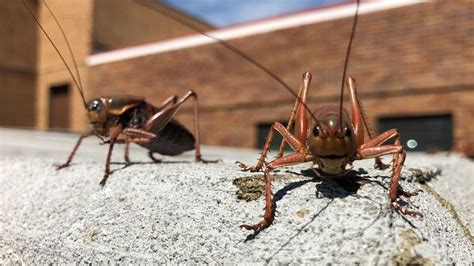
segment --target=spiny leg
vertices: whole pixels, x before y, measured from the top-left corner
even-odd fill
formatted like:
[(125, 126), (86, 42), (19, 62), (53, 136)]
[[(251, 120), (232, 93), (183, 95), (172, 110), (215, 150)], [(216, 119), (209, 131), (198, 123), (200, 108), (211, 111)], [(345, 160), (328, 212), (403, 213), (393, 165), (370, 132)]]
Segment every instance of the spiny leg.
[[(405, 192), (399, 184), (401, 172), (406, 157), (406, 153), (402, 146), (399, 134), (395, 129), (391, 129), (370, 140), (359, 147), (358, 152), (359, 159), (364, 159), (373, 158), (389, 154), (393, 154), (393, 161), (391, 181), (389, 195), (394, 210), (400, 213), (416, 217), (417, 216), (422, 216), (420, 213), (406, 209), (407, 208), (401, 206), (398, 201), (400, 196), (410, 197), (416, 195), (423, 190), (418, 190), (411, 192)], [(384, 142), (393, 137), (395, 137), (395, 141), (393, 145), (382, 145)]]
[(281, 124), (277, 122), (272, 125), (268, 134), (262, 151), (256, 165), (252, 167), (250, 167), (243, 163), (244, 162), (236, 161), (236, 162), (242, 170), (243, 171), (257, 172), (262, 168), (266, 158), (266, 156), (270, 148), (271, 143), (273, 139), (274, 129), (276, 123)]
[(269, 174), (270, 169), (266, 168), (264, 174), (264, 179), (265, 185), (264, 183), (265, 193), (265, 210), (263, 220), (255, 224), (244, 224), (239, 227), (244, 228), (248, 230), (252, 230), (256, 231), (258, 230), (262, 230), (268, 227), (272, 222), (274, 218), (274, 211), (272, 203), (272, 197), (271, 178)]
[[(346, 81), (346, 86), (348, 87), (350, 95), (351, 105), (352, 118), (352, 122), (354, 126), (354, 132), (356, 136), (356, 142), (358, 147), (364, 143), (364, 126), (367, 133), (369, 137), (369, 139), (373, 139), (372, 131), (368, 123), (366, 115), (363, 108), (362, 109), (362, 104), (358, 98), (357, 94), (357, 90), (355, 84), (355, 78), (349, 77)], [(375, 159), (375, 163), (374, 168), (383, 170), (391, 167), (387, 164), (383, 163), (380, 156), (376, 156)]]
[(269, 171), (281, 166), (294, 164), (308, 162), (313, 160), (313, 156), (311, 156), (302, 142), (297, 137), (293, 135), (279, 122), (275, 122), (272, 126), (268, 134), (265, 145), (258, 162), (256, 166), (250, 168), (237, 161), (244, 170), (257, 171), (261, 169), (264, 165), (267, 152), (269, 151), (274, 132), (275, 131), (281, 134), (283, 138), (295, 152), (289, 155), (280, 158), (276, 158), (267, 165), (264, 173), (265, 187), (265, 211), (263, 220), (253, 225), (246, 224), (241, 226), (243, 228), (256, 231), (261, 230), (267, 227), (272, 223), (274, 216), (274, 208), (272, 204), (271, 185), (271, 180), (269, 175)]
[[(307, 95), (312, 76), (308, 71), (303, 74), (303, 81), (299, 88), (298, 97), (295, 101), (290, 114), (286, 128), (290, 132), (291, 128), (298, 118), (299, 125), (299, 131), (303, 130), (306, 134), (306, 127), (302, 125), (301, 121), (307, 118), (300, 112), (306, 112), (305, 108), (298, 108), (303, 105), (299, 102), (306, 103)], [(281, 158), (284, 153), (286, 141), (282, 139), (276, 158)], [(298, 129), (295, 129), (295, 134), (297, 130), (298, 132)]]
[[(298, 104), (298, 99), (297, 99), (294, 104), (290, 114), (286, 128), (289, 132), (295, 121), (297, 108)], [(278, 152), (275, 158), (281, 158), (283, 155), (285, 150), (286, 142), (284, 139), (282, 139), (280, 144)]]
[(69, 166), (73, 159), (73, 158), (84, 138), (88, 137), (93, 134), (90, 132), (82, 134), (81, 134), (73, 149), (69, 155), (67, 160), (64, 164), (58, 165), (56, 165), (56, 169), (58, 170)]
[[(127, 137), (125, 138), (127, 139), (119, 141), (125, 143), (126, 147), (128, 147), (130, 143), (145, 144), (149, 142), (155, 138), (157, 136), (154, 134), (140, 129), (130, 128), (125, 128), (122, 133)], [(152, 151), (148, 151), (148, 155), (152, 160), (153, 162), (157, 163), (161, 162), (161, 160), (154, 157), (153, 153)], [(126, 151), (128, 150), (127, 148)]]
[(264, 177), (265, 185), (264, 183), (265, 193), (265, 210), (263, 220), (255, 224), (247, 224), (241, 225), (241, 228), (244, 228), (248, 230), (252, 230), (257, 231), (262, 230), (270, 226), (274, 218), (275, 208), (272, 201), (271, 180), (269, 172), (271, 170), (281, 166), (290, 165), (312, 161), (313, 157), (307, 154), (303, 153), (296, 152), (274, 160), (268, 164), (264, 172)]
[(173, 95), (164, 100), (158, 108), (160, 110), (164, 108), (170, 104), (176, 104), (177, 100), (178, 100), (178, 96), (177, 95)]
[(199, 113), (198, 98), (197, 94), (193, 91), (190, 91), (188, 94), (194, 98), (194, 102), (193, 107), (194, 111), (194, 115), (193, 120), (194, 118), (195, 134), (196, 141), (195, 144), (195, 160), (203, 163), (216, 163), (220, 160), (211, 160), (203, 159), (201, 154), (200, 147), (200, 136), (199, 117)]
[(103, 179), (101, 180), (99, 184), (103, 187), (106, 183), (109, 175), (110, 173), (110, 165), (113, 148), (116, 141), (116, 139), (111, 139), (110, 141), (108, 153), (107, 157), (106, 162)]
[(240, 167), (245, 171), (255, 172), (260, 170), (263, 166), (273, 138), (273, 130), (275, 130), (282, 135), (283, 139), (281, 143), (277, 158), (281, 158), (283, 155), (283, 149), (286, 143), (288, 143), (292, 149), (303, 154), (304, 147), (306, 142), (307, 136), (308, 125), (307, 112), (305, 104), (307, 100), (307, 94), (311, 81), (312, 75), (308, 72), (303, 73), (303, 79), (297, 99), (293, 107), (292, 114), (290, 117), (289, 126), (291, 125), (293, 118), (293, 113), (296, 108), (297, 110), (295, 124), (294, 135), (289, 131), (289, 127), (285, 128), (281, 123), (275, 122), (272, 126), (268, 135), (262, 152), (256, 166), (252, 167), (247, 166), (241, 162), (237, 161)]
[[(289, 131), (291, 127), (292, 122), (296, 123), (293, 129), (295, 138), (301, 143), (305, 143), (307, 138), (308, 123), (307, 114), (307, 108), (306, 104), (307, 100), (307, 95), (311, 82), (312, 76), (309, 72), (305, 72), (302, 76), (302, 83), (299, 90), (298, 97), (295, 102), (287, 129)], [(280, 146), (279, 152), (276, 158), (281, 158), (283, 155), (283, 151), (284, 145), (286, 141), (283, 139)], [(294, 113), (296, 108), (296, 118)]]
[(406, 152), (403, 148), (401, 144), (401, 140), (398, 131), (396, 137), (394, 144), (402, 147), (402, 151), (394, 154), (393, 161), (394, 159), (394, 165), (391, 182), (389, 194), (390, 199), (392, 203), (393, 208), (398, 212), (404, 215), (409, 215), (414, 217), (418, 216), (423, 217), (421, 213), (409, 210), (407, 208), (403, 207), (399, 204), (398, 200), (400, 196), (404, 196), (408, 198), (414, 196), (419, 195), (417, 194), (423, 190), (420, 189), (410, 192), (402, 190), (404, 189), (399, 184), (401, 172), (403, 166), (406, 158)]
[(245, 164), (239, 161), (236, 162), (243, 171), (257, 172), (262, 169), (263, 165), (264, 165), (267, 154), (269, 152), (272, 140), (273, 140), (274, 130), (281, 134), (283, 138), (294, 150), (298, 151), (302, 149), (304, 145), (279, 122), (275, 122), (272, 126), (267, 136), (265, 144), (256, 165), (252, 167), (249, 167)]
[(150, 118), (145, 125), (145, 130), (153, 132), (158, 132), (169, 122), (185, 101), (192, 97), (194, 98), (194, 118), (193, 116), (195, 131), (195, 159), (200, 162), (207, 163), (215, 163), (220, 160), (207, 160), (202, 158), (200, 150), (200, 137), (199, 122), (198, 99), (197, 94), (191, 90), (187, 94), (171, 105), (167, 105), (163, 110), (161, 110)]
[(117, 143), (124, 143), (124, 140), (119, 140), (118, 138), (123, 131), (124, 133), (123, 126), (120, 124), (111, 128), (109, 136), (110, 136), (109, 144), (109, 148), (106, 160), (106, 163), (103, 177), (99, 184), (103, 187), (105, 185), (108, 178), (110, 174), (110, 165), (113, 148), (116, 142)]

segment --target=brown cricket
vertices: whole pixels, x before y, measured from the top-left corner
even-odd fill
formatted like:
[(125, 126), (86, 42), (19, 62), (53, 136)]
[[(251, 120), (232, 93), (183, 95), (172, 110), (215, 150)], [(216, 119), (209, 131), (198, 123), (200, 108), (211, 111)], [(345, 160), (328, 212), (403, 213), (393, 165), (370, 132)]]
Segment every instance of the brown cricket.
[[(369, 127), (357, 96), (354, 78), (345, 79), (352, 42), (354, 38), (360, 1), (357, 0), (356, 9), (349, 43), (347, 49), (341, 83), (340, 106), (322, 106), (313, 113), (307, 106), (307, 96), (311, 80), (311, 74), (306, 72), (303, 76), (303, 82), (297, 94), (279, 77), (266, 67), (229, 43), (216, 37), (203, 32), (191, 24), (174, 15), (135, 0), (136, 2), (188, 27), (216, 41), (220, 45), (254, 65), (278, 82), (296, 98), (287, 127), (277, 122), (272, 126), (257, 165), (253, 167), (247, 167), (244, 163), (238, 162), (243, 170), (255, 172), (264, 168), (265, 192), (265, 200), (266, 204), (263, 220), (256, 224), (250, 225), (242, 225), (245, 229), (260, 230), (269, 226), (274, 218), (272, 204), (270, 171), (278, 167), (306, 162), (312, 162), (319, 167), (319, 172), (312, 168), (316, 174), (331, 177), (341, 176), (346, 172), (345, 167), (356, 160), (375, 158), (375, 167), (380, 170), (390, 167), (381, 161), (380, 156), (393, 154), (393, 159), (391, 183), (389, 191), (389, 197), (394, 210), (403, 214), (414, 216), (421, 216), (421, 214), (407, 209), (401, 206), (398, 201), (400, 196), (410, 197), (418, 194), (421, 190), (410, 192), (405, 192), (399, 184), (401, 170), (405, 159), (406, 153), (401, 144), (400, 136), (395, 128), (374, 137)], [(265, 160), (275, 131), (282, 135), (283, 139), (276, 159), (266, 164)], [(350, 90), (351, 114), (342, 106), (343, 101), (344, 81)], [(283, 156), (284, 148), (287, 142), (295, 152), (289, 155)], [(296, 125), (293, 134), (289, 131), (295, 121)], [(391, 139), (395, 139), (394, 144), (384, 144)], [(370, 139), (365, 142), (365, 131)]]
[[(272, 205), (272, 195), (271, 180), (269, 172), (279, 167), (309, 162), (313, 163), (312, 169), (317, 176), (331, 178), (342, 176), (347, 172), (346, 166), (351, 164), (356, 160), (375, 158), (375, 169), (385, 169), (389, 167), (381, 161), (380, 156), (393, 154), (391, 182), (388, 195), (393, 209), (403, 215), (422, 216), (421, 214), (401, 206), (399, 202), (400, 196), (409, 197), (417, 195), (421, 190), (410, 192), (403, 190), (399, 183), (401, 171), (406, 157), (406, 153), (401, 143), (400, 135), (396, 129), (391, 129), (373, 137), (361, 107), (355, 85), (355, 78), (345, 78), (352, 42), (354, 38), (358, 15), (359, 0), (357, 4), (349, 43), (347, 49), (343, 71), (339, 106), (331, 105), (321, 106), (313, 112), (307, 106), (307, 97), (312, 77), (309, 72), (304, 73), (302, 82), (297, 96), (290, 90), (296, 99), (291, 112), (287, 127), (278, 122), (273, 124), (267, 136), (263, 150), (255, 166), (249, 167), (241, 162), (237, 162), (244, 171), (256, 172), (264, 169), (265, 195), (265, 209), (263, 219), (255, 224), (244, 224), (240, 227), (250, 230), (258, 231), (267, 228), (272, 222), (274, 218), (274, 209)], [(283, 137), (278, 154), (275, 159), (267, 163), (265, 160), (275, 132)], [(349, 91), (351, 107), (351, 114), (342, 106), (343, 100), (344, 80)], [(287, 143), (293, 149), (293, 153), (283, 156), (284, 148)], [(389, 139), (394, 139), (394, 144), (385, 144)], [(365, 132), (369, 135), (369, 140), (365, 141)], [(293, 133), (289, 131), (295, 122)], [(319, 167), (315, 170), (314, 165)]]
[[(200, 152), (198, 98), (196, 93), (190, 89), (181, 99), (176, 95), (172, 95), (158, 106), (148, 103), (143, 97), (129, 96), (120, 96), (100, 97), (86, 102), (80, 77), (72, 50), (62, 27), (45, 1), (43, 2), (60, 29), (66, 42), (72, 57), (76, 72), (75, 76), (52, 40), (28, 6), (25, 2), (21, 0), (23, 4), (37, 24), (46, 36), (64, 63), (80, 93), (89, 119), (90, 131), (81, 135), (65, 163), (57, 166), (58, 170), (69, 166), (83, 139), (89, 136), (96, 136), (104, 143), (109, 144), (104, 173), (100, 185), (104, 186), (110, 173), (110, 165), (112, 152), (115, 144), (125, 144), (125, 151), (124, 158), (126, 163), (130, 163), (129, 154), (129, 143), (135, 143), (147, 149), (149, 157), (155, 162), (161, 162), (152, 154), (157, 153), (164, 155), (175, 156), (189, 150), (195, 149), (195, 160), (204, 163), (214, 163), (218, 160), (207, 160), (203, 159)], [(191, 98), (194, 100), (194, 135), (177, 121), (173, 117), (182, 105)]]
[[(330, 105), (322, 106), (314, 111), (314, 117), (308, 118), (304, 105), (297, 99), (294, 105), (292, 115), (296, 112), (296, 116), (290, 115), (289, 125), (295, 123), (294, 133), (277, 121), (273, 124), (268, 135), (262, 152), (255, 167), (247, 167), (244, 163), (238, 162), (243, 171), (257, 172), (264, 168), (265, 191), (265, 211), (263, 220), (253, 225), (245, 224), (241, 227), (251, 230), (260, 230), (269, 226), (274, 218), (272, 203), (271, 179), (268, 172), (279, 167), (309, 162), (319, 166), (317, 170), (312, 168), (317, 175), (327, 177), (336, 177), (342, 175), (346, 172), (346, 166), (356, 160), (376, 158), (376, 168), (385, 169), (385, 166), (377, 157), (393, 153), (393, 161), (391, 181), (389, 192), (389, 196), (393, 209), (403, 214), (414, 216), (422, 216), (417, 212), (409, 210), (399, 204), (398, 200), (400, 196), (410, 197), (417, 195), (420, 190), (409, 192), (403, 190), (399, 183), (401, 170), (407, 154), (401, 144), (400, 136), (396, 129), (391, 129), (367, 141), (364, 140), (365, 131), (362, 113), (355, 85), (355, 80), (349, 77), (346, 82), (350, 94), (351, 110), (351, 117), (345, 107), (340, 114), (340, 106)], [(265, 159), (268, 152), (275, 132), (279, 133), (295, 152), (284, 156), (281, 148), (277, 158), (266, 164)], [(311, 81), (311, 73), (303, 73), (303, 81), (298, 95), (302, 103), (306, 103), (307, 95)], [(385, 144), (385, 142), (392, 138), (396, 139), (393, 144)]]

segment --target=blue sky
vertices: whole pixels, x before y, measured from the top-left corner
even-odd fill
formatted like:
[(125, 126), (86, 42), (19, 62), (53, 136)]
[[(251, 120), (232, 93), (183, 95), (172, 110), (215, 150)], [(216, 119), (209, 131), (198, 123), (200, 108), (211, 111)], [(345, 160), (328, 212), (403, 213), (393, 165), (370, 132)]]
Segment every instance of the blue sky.
[(245, 22), (253, 20), (286, 13), (303, 10), (316, 7), (327, 4), (341, 2), (344, 0), (160, 0), (163, 2), (206, 21), (215, 26), (227, 26), (233, 24)]

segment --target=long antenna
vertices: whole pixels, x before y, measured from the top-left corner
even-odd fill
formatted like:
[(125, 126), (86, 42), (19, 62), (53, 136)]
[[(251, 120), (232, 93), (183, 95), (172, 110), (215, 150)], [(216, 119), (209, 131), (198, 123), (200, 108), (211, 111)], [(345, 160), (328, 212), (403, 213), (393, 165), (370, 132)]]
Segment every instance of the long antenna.
[[(83, 101), (85, 107), (87, 105), (83, 92), (82, 87), (73, 74), (69, 66), (57, 47), (54, 43), (51, 38), (32, 11), (28, 6), (24, 0), (20, 0), (29, 13), (41, 30), (45, 35), (61, 59), (63, 63), (66, 67), (75, 85), (77, 86)], [(67, 42), (69, 49), (71, 49), (68, 42)], [(67, 39), (65, 35), (63, 36)], [(77, 65), (76, 67), (76, 71), (77, 69)]]
[(73, 63), (76, 71), (76, 76), (79, 82), (81, 90), (82, 88), (83, 90), (83, 85), (81, 79), (77, 64), (77, 62), (70, 44), (63, 28), (47, 3), (46, 0), (42, 0), (43, 4), (45, 5), (48, 10), (50, 14), (53, 18), (56, 24), (60, 30), (63, 37), (66, 43), (70, 54), (72, 58)]
[(339, 124), (342, 129), (342, 116), (343, 102), (344, 84), (346, 76), (347, 67), (348, 67), (349, 58), (351, 50), (352, 42), (354, 38), (358, 18), (358, 14), (360, 2), (360, 0), (357, 0), (355, 14), (353, 22), (351, 34), (347, 49), (345, 58), (344, 67), (341, 83), (340, 97), (340, 101)]
[(209, 34), (203, 31), (194, 25), (182, 19), (175, 14), (163, 11), (156, 6), (152, 6), (148, 4), (146, 4), (139, 0), (135, 0), (136, 3), (161, 14), (207, 37), (211, 39), (216, 41), (216, 43), (222, 46), (231, 51), (237, 55), (243, 58), (255, 66), (263, 71), (271, 77), (281, 85), (289, 92), (299, 101), (315, 120), (316, 119), (313, 113), (305, 103), (301, 99), (295, 91), (285, 82), (264, 65), (258, 62), (248, 55), (242, 51), (236, 48), (226, 41), (224, 40)]

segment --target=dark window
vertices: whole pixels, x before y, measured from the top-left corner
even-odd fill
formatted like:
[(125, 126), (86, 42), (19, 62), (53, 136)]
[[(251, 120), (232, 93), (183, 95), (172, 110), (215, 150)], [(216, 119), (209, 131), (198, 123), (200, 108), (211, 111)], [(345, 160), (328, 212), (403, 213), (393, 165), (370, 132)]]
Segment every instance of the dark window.
[[(273, 123), (262, 123), (257, 125), (257, 148), (262, 149), (265, 143), (266, 139), (267, 136)], [(275, 152), (277, 152), (279, 148), (282, 139), (283, 139), (281, 135), (277, 132), (274, 132), (272, 141), (270, 151)], [(288, 144), (287, 143), (285, 151), (292, 151), (291, 146), (290, 148)], [(281, 122), (282, 124), (286, 126), (286, 122)]]
[(379, 133), (392, 128), (397, 128), (400, 133), (402, 143), (407, 151), (431, 151), (450, 150), (453, 143), (453, 131), (452, 114), (447, 114), (445, 115), (419, 116), (395, 117), (390, 117), (380, 118), (378, 121), (378, 127)]
[(50, 87), (49, 117), (49, 128), (55, 130), (63, 130), (69, 128), (70, 102), (70, 87), (68, 83), (63, 85)]

